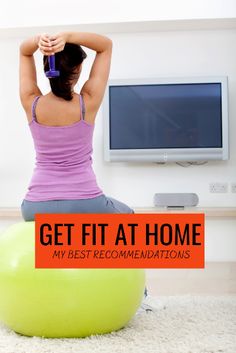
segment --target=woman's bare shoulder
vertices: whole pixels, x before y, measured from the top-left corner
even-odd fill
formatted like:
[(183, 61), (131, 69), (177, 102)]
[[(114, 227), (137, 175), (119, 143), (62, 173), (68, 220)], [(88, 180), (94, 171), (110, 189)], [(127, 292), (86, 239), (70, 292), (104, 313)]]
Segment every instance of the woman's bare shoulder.
[(41, 98), (44, 95), (31, 95), (33, 96), (29, 96), (29, 98), (24, 103), (23, 107), (25, 111), (27, 118), (29, 122), (32, 120), (32, 114), (33, 104), (37, 97)]

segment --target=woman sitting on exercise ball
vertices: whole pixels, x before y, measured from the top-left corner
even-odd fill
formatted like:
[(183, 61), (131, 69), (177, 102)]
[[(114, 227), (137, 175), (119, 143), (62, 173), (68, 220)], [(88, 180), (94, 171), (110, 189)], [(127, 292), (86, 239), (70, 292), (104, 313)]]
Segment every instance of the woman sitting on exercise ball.
[[(92, 33), (63, 32), (55, 35), (39, 35), (24, 41), (20, 47), (20, 96), (22, 104), (26, 113), (36, 152), (36, 164), (28, 190), (21, 205), (22, 214), (25, 221), (33, 221), (36, 213), (133, 213), (133, 210), (123, 203), (107, 197), (99, 187), (96, 181), (96, 177), (92, 168), (92, 141), (96, 114), (102, 102), (109, 75), (112, 51), (112, 41), (107, 37)], [(55, 66), (59, 73), (58, 77), (49, 78), (51, 91), (44, 96), (37, 85), (36, 70), (33, 55), (38, 49), (42, 52), (45, 72), (49, 71), (49, 56), (55, 54)], [(87, 56), (81, 46), (94, 50), (96, 54), (88, 79), (84, 84), (79, 94), (74, 90), (81, 73), (83, 61)]]

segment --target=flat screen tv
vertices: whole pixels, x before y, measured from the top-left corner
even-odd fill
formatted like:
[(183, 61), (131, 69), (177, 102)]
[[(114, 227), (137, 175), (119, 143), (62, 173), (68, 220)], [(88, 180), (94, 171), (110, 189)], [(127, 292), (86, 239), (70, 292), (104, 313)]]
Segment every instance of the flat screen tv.
[(229, 160), (228, 117), (228, 100), (227, 77), (193, 77), (189, 78), (126, 79), (109, 80), (104, 99), (104, 123), (105, 161), (169, 162), (177, 162), (186, 161), (190, 162), (216, 160)]

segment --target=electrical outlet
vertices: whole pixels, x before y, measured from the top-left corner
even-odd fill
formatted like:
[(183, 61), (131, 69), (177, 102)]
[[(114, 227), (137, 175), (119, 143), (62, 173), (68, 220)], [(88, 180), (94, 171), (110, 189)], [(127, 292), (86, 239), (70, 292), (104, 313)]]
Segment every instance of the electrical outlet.
[(231, 183), (231, 191), (232, 193), (236, 193), (236, 183)]
[(228, 183), (222, 183), (216, 182), (218, 183), (210, 183), (210, 193), (227, 193), (228, 191)]

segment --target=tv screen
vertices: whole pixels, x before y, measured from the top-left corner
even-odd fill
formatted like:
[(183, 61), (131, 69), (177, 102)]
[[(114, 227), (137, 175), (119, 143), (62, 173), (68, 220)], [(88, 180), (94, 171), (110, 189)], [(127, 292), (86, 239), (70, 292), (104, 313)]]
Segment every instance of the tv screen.
[[(108, 88), (108, 97), (109, 105), (108, 110), (109, 128), (108, 135), (109, 151), (118, 151), (127, 151), (127, 155), (131, 156), (130, 152), (135, 151), (134, 157), (136, 161), (139, 152), (144, 151), (147, 156), (149, 150), (161, 152), (164, 151), (166, 156), (172, 151), (186, 151), (187, 153), (191, 151), (218, 151), (224, 147), (223, 144), (226, 134), (225, 130), (223, 134), (223, 126), (226, 131), (226, 111), (222, 105), (227, 103), (223, 101), (222, 81), (216, 82), (192, 82), (154, 83), (116, 84), (110, 84)], [(218, 159), (213, 157), (207, 159)], [(200, 159), (204, 159), (201, 155)]]
[(110, 87), (110, 147), (113, 149), (137, 149), (170, 148), (203, 148), (222, 147), (222, 134), (221, 87), (220, 83), (203, 84), (153, 85), (114, 86)]

